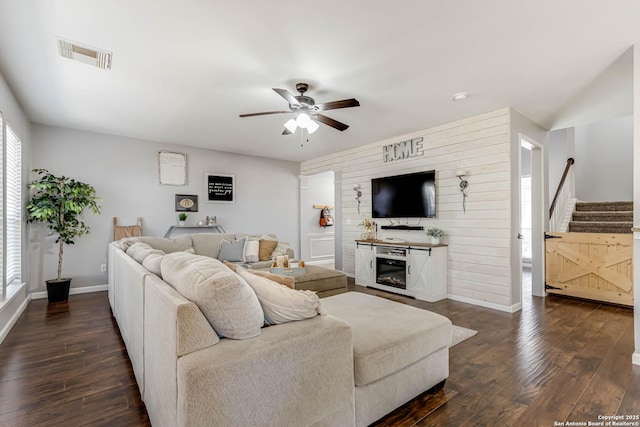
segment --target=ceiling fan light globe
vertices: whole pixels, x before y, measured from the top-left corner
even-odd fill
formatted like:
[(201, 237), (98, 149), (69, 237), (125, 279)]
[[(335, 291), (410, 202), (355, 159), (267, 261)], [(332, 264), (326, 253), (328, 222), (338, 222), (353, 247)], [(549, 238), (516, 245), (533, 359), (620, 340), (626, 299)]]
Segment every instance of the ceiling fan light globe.
[(306, 113), (299, 113), (296, 119), (297, 125), (301, 128), (306, 129), (309, 125), (310, 127), (310, 123), (313, 123), (310, 118)]
[(308, 125), (307, 126), (307, 130), (309, 134), (311, 134), (315, 132), (319, 127), (319, 125), (315, 122), (311, 120), (310, 120)]
[(284, 126), (292, 133), (294, 133), (296, 131), (297, 125), (296, 120), (292, 119), (291, 119), (285, 123)]

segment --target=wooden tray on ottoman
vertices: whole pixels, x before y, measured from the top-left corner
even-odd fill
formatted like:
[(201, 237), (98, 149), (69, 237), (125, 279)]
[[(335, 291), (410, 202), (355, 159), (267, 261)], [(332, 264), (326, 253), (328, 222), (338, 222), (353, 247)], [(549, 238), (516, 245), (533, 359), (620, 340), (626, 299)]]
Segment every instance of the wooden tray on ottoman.
[(286, 268), (278, 267), (271, 267), (270, 270), (271, 273), (276, 274), (288, 276), (301, 276), (307, 273), (307, 268), (305, 267), (291, 267), (293, 268), (285, 267)]

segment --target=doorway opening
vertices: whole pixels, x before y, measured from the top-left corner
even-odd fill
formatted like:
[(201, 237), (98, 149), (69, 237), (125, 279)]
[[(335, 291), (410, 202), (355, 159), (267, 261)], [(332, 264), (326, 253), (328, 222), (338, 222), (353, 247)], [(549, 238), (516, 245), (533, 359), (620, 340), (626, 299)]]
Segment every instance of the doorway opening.
[(520, 214), (519, 218), (520, 224), (519, 238), (521, 243), (520, 262), (522, 276), (521, 281), (522, 285), (521, 290), (523, 303), (525, 295), (532, 296), (545, 296), (544, 281), (544, 223), (545, 219), (544, 204), (544, 178), (543, 145), (523, 135), (520, 135), (521, 152), (520, 157)]
[[(339, 206), (336, 206), (335, 187), (335, 173), (331, 170), (307, 176), (301, 176), (300, 211), (301, 220), (300, 225), (301, 252), (299, 256), (306, 263), (333, 269), (336, 267), (336, 232), (339, 222)], [(320, 216), (323, 211), (334, 217), (335, 221), (328, 226), (320, 224)]]

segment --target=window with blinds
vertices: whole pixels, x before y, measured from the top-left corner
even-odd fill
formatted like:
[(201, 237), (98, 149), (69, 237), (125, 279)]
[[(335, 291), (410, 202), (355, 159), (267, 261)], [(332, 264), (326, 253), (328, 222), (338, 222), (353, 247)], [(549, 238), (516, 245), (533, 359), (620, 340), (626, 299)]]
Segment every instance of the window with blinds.
[[(4, 184), (5, 180), (4, 173), (5, 169), (4, 164), (4, 121), (1, 113), (0, 115), (0, 218), (2, 224), (5, 224), (4, 217)], [(3, 301), (6, 295), (6, 289), (5, 282), (6, 284), (5, 264), (4, 260), (5, 258), (4, 239), (5, 229), (4, 225), (1, 231), (0, 229), (0, 269), (3, 273), (1, 279), (0, 277), (1, 283), (0, 296)]]
[(5, 191), (5, 219), (6, 229), (5, 234), (6, 246), (6, 285), (10, 284), (21, 279), (21, 250), (22, 244), (21, 240), (22, 230), (22, 191), (21, 178), (22, 172), (21, 145), (21, 141), (10, 126), (6, 124), (6, 146), (4, 159), (5, 169), (4, 177), (6, 182)]

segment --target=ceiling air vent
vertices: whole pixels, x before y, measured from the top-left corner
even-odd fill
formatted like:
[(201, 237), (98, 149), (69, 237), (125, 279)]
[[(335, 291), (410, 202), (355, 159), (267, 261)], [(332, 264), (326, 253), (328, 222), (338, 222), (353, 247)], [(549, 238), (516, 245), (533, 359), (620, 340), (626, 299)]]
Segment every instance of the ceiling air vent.
[(111, 64), (112, 52), (81, 44), (77, 42), (60, 38), (58, 36), (57, 41), (59, 54), (63, 57), (71, 59), (103, 69), (111, 69)]

